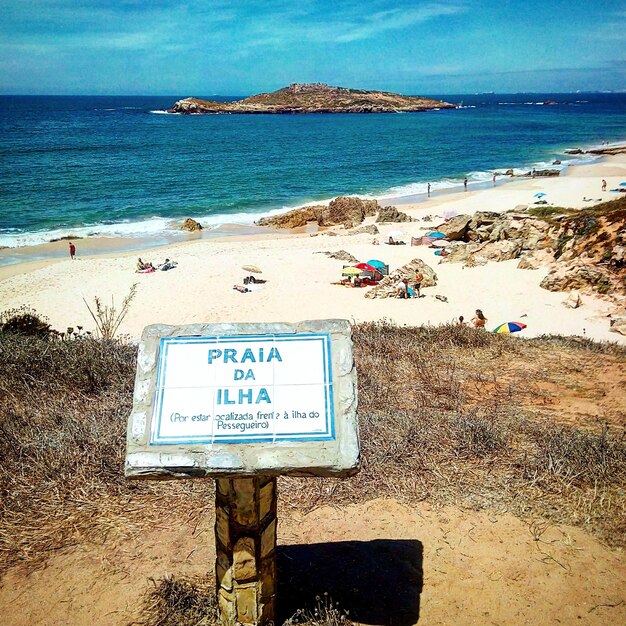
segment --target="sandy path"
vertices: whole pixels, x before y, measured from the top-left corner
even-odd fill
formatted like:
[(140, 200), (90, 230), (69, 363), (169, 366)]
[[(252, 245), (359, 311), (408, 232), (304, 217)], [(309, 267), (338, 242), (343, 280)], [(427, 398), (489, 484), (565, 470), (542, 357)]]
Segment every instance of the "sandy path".
[[(377, 500), (344, 508), (323, 507), (307, 515), (282, 515), (279, 526), (279, 589), (282, 620), (298, 608), (315, 606), (315, 596), (327, 593), (359, 623), (401, 626), (446, 624), (617, 624), (626, 622), (626, 568), (621, 550), (611, 550), (577, 528), (529, 524), (507, 514), (462, 511), (451, 507), (435, 510), (425, 505), (413, 508), (391, 500)], [(148, 578), (169, 575), (199, 577), (214, 567), (213, 521), (209, 515), (195, 530), (183, 522), (174, 526), (170, 519), (150, 532), (103, 546), (84, 546), (51, 559), (45, 568), (28, 576), (13, 570), (1, 581), (0, 603), (5, 626), (101, 625), (120, 626), (138, 617), (137, 609), (146, 590), (153, 587)]]

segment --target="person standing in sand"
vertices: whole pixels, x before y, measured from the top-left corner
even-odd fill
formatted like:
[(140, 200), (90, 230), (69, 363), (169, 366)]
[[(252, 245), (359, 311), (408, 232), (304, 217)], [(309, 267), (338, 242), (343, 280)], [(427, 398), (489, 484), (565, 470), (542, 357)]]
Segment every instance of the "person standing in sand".
[(607, 183), (606, 180), (602, 179), (602, 192), (605, 192), (607, 187)]
[(492, 179), (494, 188), (496, 185), (496, 175), (497, 177), (496, 173), (494, 173)]
[(467, 191), (468, 180), (466, 176), (464, 179), (464, 190)]
[(487, 320), (482, 311), (483, 310), (477, 309), (474, 317), (472, 320), (472, 322), (475, 328), (484, 328), (486, 324)]
[(421, 298), (421, 284), (424, 278), (424, 274), (417, 268), (415, 276), (414, 291), (413, 298)]
[(429, 182), (427, 185), (427, 194), (429, 198), (431, 194), (431, 185)]
[(69, 242), (69, 250), (70, 258), (73, 260), (75, 260), (76, 249), (75, 245), (71, 242)]

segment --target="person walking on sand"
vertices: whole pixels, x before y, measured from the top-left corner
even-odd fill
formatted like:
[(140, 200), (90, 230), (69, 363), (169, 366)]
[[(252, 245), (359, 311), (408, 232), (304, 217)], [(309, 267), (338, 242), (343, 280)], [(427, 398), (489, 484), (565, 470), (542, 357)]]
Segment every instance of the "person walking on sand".
[(494, 188), (496, 185), (496, 173), (494, 173), (492, 179)]
[(472, 322), (475, 328), (484, 328), (486, 324), (487, 320), (483, 313), (480, 309), (477, 309), (474, 317), (472, 320)]
[(71, 242), (69, 242), (69, 250), (70, 258), (73, 260), (75, 260), (76, 249), (75, 245)]
[(466, 176), (464, 179), (464, 190), (467, 191), (468, 180)]
[(607, 183), (606, 180), (602, 179), (602, 192), (605, 192), (607, 187)]
[(427, 194), (429, 198), (431, 194), (431, 186), (430, 181), (427, 185)]

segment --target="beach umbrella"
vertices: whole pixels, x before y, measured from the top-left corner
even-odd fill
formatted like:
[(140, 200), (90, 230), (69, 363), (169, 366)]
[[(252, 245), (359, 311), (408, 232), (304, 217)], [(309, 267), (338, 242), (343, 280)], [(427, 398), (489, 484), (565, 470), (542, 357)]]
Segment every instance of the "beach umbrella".
[(506, 334), (520, 331), (527, 327), (525, 324), (518, 322), (509, 322), (502, 324), (495, 328), (492, 332), (499, 334)]
[(622, 182), (621, 183), (620, 181), (619, 186), (624, 187), (626, 187), (626, 181)]
[(352, 266), (359, 269), (363, 271), (376, 272), (378, 271), (376, 267), (372, 266), (367, 263), (359, 263)]
[(404, 234), (403, 231), (399, 230), (392, 230), (387, 233), (387, 236), (390, 237), (395, 238), (400, 237)]
[(261, 269), (254, 265), (243, 265), (242, 268), (245, 271), (255, 273), (262, 273)]
[(344, 268), (343, 268), (341, 273), (342, 275), (353, 276), (361, 274), (363, 270), (360, 269), (356, 267), (346, 267)]
[(451, 241), (439, 240), (434, 240), (431, 245), (439, 248), (443, 248), (447, 247), (451, 245)]
[(443, 239), (447, 236), (443, 233), (438, 231), (429, 232), (426, 236), (433, 239)]
[(377, 269), (384, 268), (386, 264), (379, 260), (373, 259), (368, 261), (367, 260), (367, 264)]
[(539, 193), (534, 194), (534, 197), (539, 198), (546, 196), (546, 194), (542, 192), (537, 192)]

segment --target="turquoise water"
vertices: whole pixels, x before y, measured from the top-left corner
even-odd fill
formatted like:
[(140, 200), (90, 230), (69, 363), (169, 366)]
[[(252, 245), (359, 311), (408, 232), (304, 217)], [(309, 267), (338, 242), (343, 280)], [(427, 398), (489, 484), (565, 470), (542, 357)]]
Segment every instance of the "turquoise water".
[[(346, 194), (419, 198), (429, 181), (435, 190), (455, 186), (467, 175), (471, 185), (490, 179), (493, 169), (542, 167), (557, 159), (566, 162), (565, 148), (626, 140), (626, 94), (576, 94), (463, 95), (442, 97), (451, 102), (462, 102), (464, 108), (411, 114), (331, 115), (221, 115), (199, 116), (166, 115), (155, 112), (169, 107), (177, 97), (0, 97), (0, 245), (13, 246), (44, 242), (55, 236), (98, 233), (108, 235), (151, 236), (166, 231), (171, 221), (191, 216), (210, 227), (225, 223), (251, 223), (262, 214)], [(550, 106), (537, 104), (551, 98), (561, 104)]]

